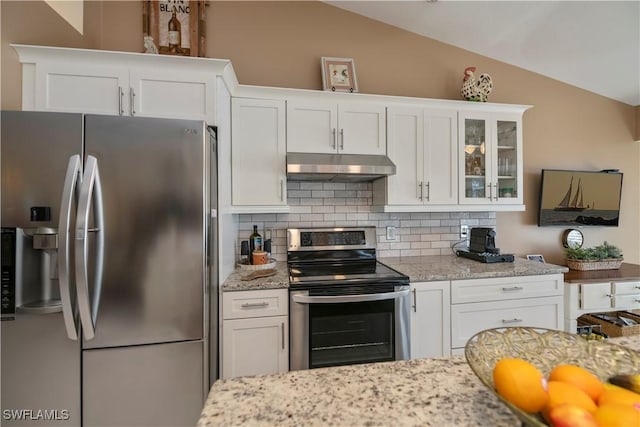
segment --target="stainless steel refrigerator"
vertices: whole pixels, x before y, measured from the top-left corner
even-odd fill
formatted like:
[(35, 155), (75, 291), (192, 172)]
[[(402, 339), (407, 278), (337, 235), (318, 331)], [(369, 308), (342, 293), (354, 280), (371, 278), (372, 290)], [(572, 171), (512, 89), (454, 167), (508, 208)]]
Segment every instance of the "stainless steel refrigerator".
[(209, 360), (211, 355), (214, 379), (217, 362), (216, 204), (217, 198), (215, 131), (198, 121), (37, 112), (2, 111), (0, 120), (2, 263), (1, 382), (2, 425), (81, 426), (196, 425), (209, 385)]

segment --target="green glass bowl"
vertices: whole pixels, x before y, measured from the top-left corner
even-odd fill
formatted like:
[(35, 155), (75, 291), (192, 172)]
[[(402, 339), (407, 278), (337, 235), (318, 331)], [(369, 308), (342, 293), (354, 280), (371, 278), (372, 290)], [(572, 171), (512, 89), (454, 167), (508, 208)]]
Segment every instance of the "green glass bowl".
[(497, 394), (493, 381), (493, 368), (501, 358), (520, 358), (530, 362), (546, 376), (558, 364), (571, 364), (580, 366), (594, 373), (604, 383), (613, 375), (640, 372), (640, 353), (625, 347), (601, 341), (587, 340), (577, 335), (560, 331), (540, 328), (514, 327), (484, 330), (471, 337), (465, 347), (465, 357), (471, 368), (485, 386), (507, 405), (514, 414), (527, 426), (548, 426), (540, 414), (527, 414)]

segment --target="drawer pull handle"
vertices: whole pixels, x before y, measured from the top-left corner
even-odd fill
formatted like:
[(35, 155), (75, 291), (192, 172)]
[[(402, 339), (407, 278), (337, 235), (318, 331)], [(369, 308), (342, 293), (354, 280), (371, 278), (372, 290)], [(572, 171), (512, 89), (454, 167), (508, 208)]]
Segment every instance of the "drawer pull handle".
[(515, 318), (511, 319), (503, 319), (502, 322), (504, 324), (520, 323), (523, 322), (523, 319)]
[(259, 308), (268, 307), (269, 304), (266, 302), (263, 302), (259, 303), (245, 303), (240, 306), (243, 308)]
[(518, 291), (523, 290), (523, 287), (519, 286), (515, 286), (511, 287), (503, 287), (502, 290), (503, 292)]

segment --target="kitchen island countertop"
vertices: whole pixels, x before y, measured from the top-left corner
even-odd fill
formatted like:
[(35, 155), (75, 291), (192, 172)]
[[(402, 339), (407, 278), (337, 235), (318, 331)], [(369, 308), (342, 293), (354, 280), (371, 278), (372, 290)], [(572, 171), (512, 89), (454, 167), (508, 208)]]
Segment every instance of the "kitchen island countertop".
[[(517, 427), (520, 423), (501, 401), (485, 388), (472, 371), (463, 356), (444, 357), (326, 368), (216, 381), (212, 387), (197, 426), (201, 426), (412, 426), (462, 427), (466, 426)], [(640, 335), (608, 339), (613, 343), (640, 350)]]
[[(472, 260), (451, 255), (435, 256), (379, 258), (379, 261), (408, 276), (411, 282), (486, 278), (491, 277), (505, 277), (550, 274), (560, 274), (568, 271), (567, 267), (531, 261), (521, 258), (517, 258), (511, 263), (483, 263)], [(232, 291), (288, 288), (288, 274), (286, 262), (276, 262), (276, 275), (244, 282), (240, 279), (248, 272), (237, 269), (225, 280), (221, 287), (223, 292)]]

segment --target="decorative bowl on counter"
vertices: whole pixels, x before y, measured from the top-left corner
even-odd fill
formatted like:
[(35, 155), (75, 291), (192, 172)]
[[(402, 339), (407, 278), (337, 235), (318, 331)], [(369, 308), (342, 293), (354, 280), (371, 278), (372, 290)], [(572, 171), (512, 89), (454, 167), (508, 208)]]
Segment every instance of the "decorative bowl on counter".
[(523, 359), (532, 363), (547, 377), (552, 368), (560, 364), (572, 364), (580, 366), (592, 372), (603, 382), (613, 375), (640, 371), (640, 353), (625, 347), (601, 341), (587, 340), (577, 335), (555, 330), (539, 328), (514, 327), (484, 330), (471, 337), (465, 347), (465, 356), (471, 368), (483, 384), (511, 409), (514, 414), (527, 426), (548, 426), (539, 414), (527, 414), (497, 394), (493, 381), (493, 368), (499, 360), (506, 357)]

